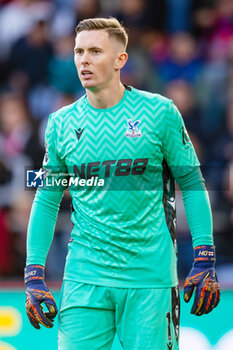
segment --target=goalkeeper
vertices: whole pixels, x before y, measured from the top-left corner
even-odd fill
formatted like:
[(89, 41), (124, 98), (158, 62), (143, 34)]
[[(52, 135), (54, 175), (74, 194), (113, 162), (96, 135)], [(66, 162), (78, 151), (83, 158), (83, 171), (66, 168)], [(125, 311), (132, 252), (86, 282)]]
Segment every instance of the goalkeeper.
[[(50, 115), (45, 135), (46, 149), (43, 165), (48, 174), (56, 168), (57, 180), (61, 179), (59, 173), (74, 175), (83, 180), (95, 177), (104, 179), (104, 187), (99, 189), (83, 187), (81, 191), (70, 185), (73, 209), (71, 219), (74, 225), (69, 242), (59, 309), (59, 349), (65, 350), (110, 349), (116, 332), (123, 348), (127, 350), (162, 350), (179, 348), (179, 295), (176, 265), (175, 206), (174, 178), (181, 189), (187, 218), (192, 237), (194, 252), (194, 264), (185, 282), (184, 297), (188, 303), (195, 289), (194, 301), (191, 312), (198, 316), (209, 313), (219, 302), (220, 292), (215, 271), (215, 252), (212, 231), (212, 218), (208, 196), (195, 151), (187, 133), (181, 116), (172, 101), (160, 95), (142, 91), (123, 85), (120, 80), (120, 72), (127, 60), (126, 48), (128, 39), (125, 30), (115, 18), (97, 18), (80, 21), (76, 29), (74, 56), (78, 74), (86, 94), (73, 104), (65, 107)], [(50, 189), (45, 187), (37, 190), (30, 216), (27, 239), (27, 258), (25, 271), (26, 307), (30, 322), (36, 328), (53, 326), (53, 321), (58, 311), (55, 301), (44, 280), (44, 268), (48, 251), (52, 242), (55, 225), (64, 188)], [(46, 313), (42, 306), (43, 302), (48, 307)]]

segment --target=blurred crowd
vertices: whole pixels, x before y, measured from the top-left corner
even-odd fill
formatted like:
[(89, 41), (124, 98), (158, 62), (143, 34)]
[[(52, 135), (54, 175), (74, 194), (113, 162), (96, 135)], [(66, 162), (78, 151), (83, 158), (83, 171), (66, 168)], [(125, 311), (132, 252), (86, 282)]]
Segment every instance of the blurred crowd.
[[(73, 54), (75, 27), (80, 20), (90, 17), (113, 16), (119, 19), (129, 31), (129, 59), (122, 73), (122, 81), (128, 85), (162, 94), (172, 99), (181, 112), (203, 168), (203, 172), (210, 195), (214, 221), (214, 233), (218, 259), (217, 266), (222, 280), (233, 285), (233, 237), (232, 233), (233, 225), (233, 0), (75, 0), (0, 0), (0, 256), (0, 278), (12, 278), (21, 277), (25, 263), (25, 245), (27, 225), (34, 195), (34, 191), (25, 191), (25, 166), (40, 168), (44, 152), (44, 133), (48, 115), (59, 108), (78, 99), (84, 92), (79, 82), (73, 60)], [(67, 193), (62, 203), (53, 244), (48, 259), (48, 277), (57, 279), (61, 278), (71, 226), (70, 221), (70, 197)], [(181, 195), (177, 191), (178, 213), (179, 274), (182, 279), (190, 268), (193, 257), (190, 235), (181, 201)]]

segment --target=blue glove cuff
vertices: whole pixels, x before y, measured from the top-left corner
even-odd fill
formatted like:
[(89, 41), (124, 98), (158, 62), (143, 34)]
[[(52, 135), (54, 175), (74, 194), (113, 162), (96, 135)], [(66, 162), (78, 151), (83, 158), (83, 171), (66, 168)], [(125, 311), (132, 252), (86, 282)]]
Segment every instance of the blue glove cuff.
[(28, 265), (27, 267), (26, 265), (24, 272), (24, 281), (26, 286), (29, 282), (37, 281), (35, 282), (42, 281), (44, 280), (44, 267), (41, 265)]
[(194, 266), (199, 266), (199, 267), (203, 266), (208, 267), (213, 267), (215, 263), (216, 259), (215, 252), (215, 246), (211, 245), (202, 245), (194, 248)]

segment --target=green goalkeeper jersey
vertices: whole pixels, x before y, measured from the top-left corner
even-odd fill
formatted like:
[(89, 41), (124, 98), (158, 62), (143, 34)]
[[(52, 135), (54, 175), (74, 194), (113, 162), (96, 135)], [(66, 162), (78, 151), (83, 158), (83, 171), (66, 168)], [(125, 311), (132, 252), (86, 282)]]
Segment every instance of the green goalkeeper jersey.
[[(48, 172), (55, 169), (67, 173), (70, 177), (69, 181), (73, 210), (71, 218), (74, 225), (68, 247), (64, 279), (99, 285), (134, 288), (143, 287), (169, 287), (177, 285), (175, 231), (175, 220), (174, 179), (178, 178), (186, 175), (200, 165), (180, 114), (172, 101), (160, 95), (141, 91), (131, 87), (126, 89), (122, 100), (115, 106), (105, 109), (96, 109), (90, 105), (86, 96), (81, 97), (78, 101), (57, 111), (50, 116), (46, 131), (46, 153), (43, 166)], [(50, 186), (39, 191), (51, 191)], [(75, 182), (75, 177), (80, 182)]]

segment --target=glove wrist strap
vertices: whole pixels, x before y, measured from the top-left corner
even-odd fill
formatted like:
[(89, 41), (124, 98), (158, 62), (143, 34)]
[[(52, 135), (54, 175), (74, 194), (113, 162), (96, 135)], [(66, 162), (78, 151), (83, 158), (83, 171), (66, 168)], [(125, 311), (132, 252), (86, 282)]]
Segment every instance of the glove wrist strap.
[(25, 271), (24, 278), (25, 285), (26, 285), (30, 282), (41, 280), (42, 282), (44, 279), (44, 267), (41, 265), (29, 265), (25, 267)]
[(216, 260), (215, 253), (215, 246), (211, 245), (201, 245), (194, 248), (194, 264), (207, 263), (211, 264), (209, 265), (214, 265)]

